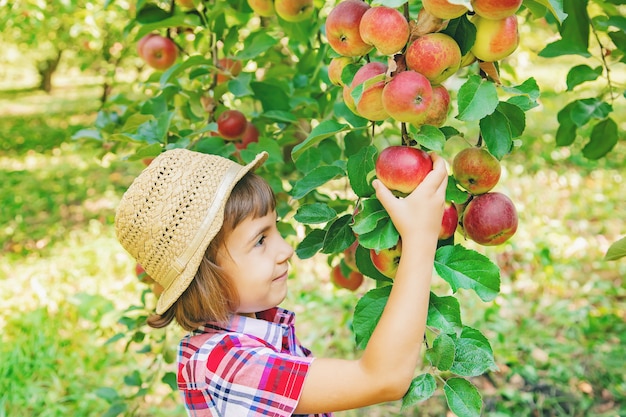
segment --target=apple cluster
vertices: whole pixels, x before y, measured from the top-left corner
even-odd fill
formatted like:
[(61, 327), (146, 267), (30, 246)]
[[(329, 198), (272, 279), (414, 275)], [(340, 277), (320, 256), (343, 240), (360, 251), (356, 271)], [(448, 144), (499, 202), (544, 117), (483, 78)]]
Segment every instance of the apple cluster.
[(455, 155), (452, 165), (452, 174), (458, 185), (468, 192), (469, 196), (467, 201), (456, 205), (460, 215), (459, 224), (462, 229), (464, 236), (482, 245), (491, 246), (502, 244), (512, 237), (518, 228), (518, 217), (515, 205), (508, 196), (503, 193), (492, 191), (500, 179), (501, 173), (500, 161), (496, 158), (484, 147), (470, 147), (462, 150)]
[(235, 147), (239, 150), (245, 149), (251, 143), (258, 142), (260, 133), (257, 127), (250, 121), (246, 117), (241, 111), (233, 109), (226, 109), (217, 117), (217, 134), (225, 140), (234, 143)]
[[(442, 83), (460, 69), (476, 61), (493, 62), (507, 57), (517, 48), (519, 41), (516, 13), (523, 0), (472, 0), (473, 14), (470, 20), (476, 28), (476, 40), (470, 51), (463, 55), (459, 46), (453, 37), (441, 32), (446, 26), (448, 19), (459, 18), (470, 11), (465, 5), (451, 3), (446, 0), (425, 0), (416, 22), (410, 21), (396, 8), (385, 6), (371, 6), (362, 0), (343, 0), (330, 11), (325, 24), (328, 43), (338, 56), (333, 57), (328, 68), (329, 81), (342, 88), (343, 101), (352, 112), (371, 121), (382, 121), (389, 118), (418, 127), (425, 124), (441, 127), (447, 119), (450, 103), (450, 94)], [(344, 69), (350, 64), (359, 65), (351, 80), (345, 80)], [(359, 64), (364, 54), (376, 58)], [(387, 62), (381, 61), (379, 57), (387, 57)]]

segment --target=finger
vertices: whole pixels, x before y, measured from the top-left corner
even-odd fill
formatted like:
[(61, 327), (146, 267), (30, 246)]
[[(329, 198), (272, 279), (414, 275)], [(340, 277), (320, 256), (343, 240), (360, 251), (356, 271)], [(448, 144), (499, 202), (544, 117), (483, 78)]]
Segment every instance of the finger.
[(379, 179), (376, 179), (371, 183), (374, 188), (378, 199), (384, 207), (388, 207), (391, 202), (397, 198), (393, 194)]

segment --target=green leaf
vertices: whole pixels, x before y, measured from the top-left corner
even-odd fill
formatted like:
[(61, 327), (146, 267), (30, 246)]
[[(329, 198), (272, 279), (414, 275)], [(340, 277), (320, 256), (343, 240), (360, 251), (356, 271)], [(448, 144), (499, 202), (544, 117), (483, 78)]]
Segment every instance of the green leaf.
[(103, 417), (116, 417), (118, 416), (127, 410), (127, 404), (119, 402), (112, 404), (110, 408), (101, 416)]
[(567, 15), (560, 28), (561, 39), (547, 45), (543, 50), (539, 52), (539, 56), (548, 58), (565, 55), (580, 55), (584, 57), (590, 57), (591, 55), (588, 50), (589, 45), (590, 25), (590, 20), (587, 11), (587, 6), (588, 0), (579, 0), (575, 1), (565, 1), (563, 5), (564, 11)]
[(448, 181), (446, 191), (446, 195), (445, 199), (450, 202), (454, 202), (458, 204), (461, 204), (468, 200), (470, 194), (460, 189), (456, 180), (453, 175), (448, 175)]
[(567, 85), (567, 90), (570, 91), (575, 87), (585, 82), (592, 81), (596, 80), (603, 72), (602, 66), (598, 66), (593, 69), (586, 64), (582, 64), (572, 67), (568, 72), (566, 81)]
[(432, 347), (426, 351), (425, 356), (426, 358), (433, 366), (442, 371), (446, 371), (450, 369), (454, 362), (455, 354), (455, 342), (450, 336), (442, 332), (433, 342)]
[(432, 397), (436, 390), (436, 381), (433, 375), (429, 373), (425, 373), (420, 375), (413, 379), (407, 392), (402, 399), (401, 411), (416, 404), (424, 401)]
[(308, 259), (314, 256), (322, 248), (324, 240), (326, 233), (326, 231), (322, 229), (313, 229), (307, 233), (303, 239), (298, 245), (295, 251), (297, 256), (301, 259)]
[(294, 219), (299, 222), (305, 224), (313, 224), (326, 223), (332, 220), (337, 216), (337, 212), (326, 204), (324, 203), (314, 203), (312, 204), (300, 206), (294, 216)]
[(116, 390), (112, 388), (108, 387), (99, 387), (95, 392), (96, 396), (103, 399), (108, 403), (110, 404), (120, 399), (120, 397)]
[(444, 393), (450, 410), (458, 417), (480, 417), (483, 403), (482, 398), (477, 388), (468, 381), (462, 378), (449, 378), (444, 385)]
[(357, 303), (354, 314), (353, 323), (353, 329), (357, 347), (361, 349), (365, 348), (378, 322), (386, 304), (392, 287), (388, 285), (371, 290), (364, 295)]
[(626, 237), (624, 237), (611, 244), (604, 258), (605, 260), (610, 261), (616, 260), (626, 256)]
[(158, 156), (163, 150), (163, 146), (158, 143), (140, 147), (137, 151), (127, 159), (131, 160), (138, 160)]
[(490, 153), (498, 159), (502, 159), (506, 154), (510, 153), (512, 146), (512, 135), (510, 123), (506, 115), (499, 111), (496, 111), (491, 114), (484, 117), (479, 123), (482, 137)]
[(102, 135), (100, 130), (92, 129), (81, 129), (71, 136), (71, 140), (91, 139), (99, 141), (102, 141), (103, 139)]
[[(540, 5), (551, 12), (551, 13), (559, 22), (563, 22), (567, 16), (563, 9), (563, 0), (524, 0), (524, 5), (534, 11), (536, 9), (532, 7), (532, 2)], [(541, 15), (537, 17), (545, 17)]]
[(378, 199), (374, 198), (370, 198), (361, 201), (361, 204), (358, 212), (354, 218), (354, 223), (352, 228), (354, 233), (359, 234), (367, 233), (373, 231), (376, 227), (380, 220), (390, 217)]
[(497, 111), (503, 114), (507, 119), (511, 132), (513, 138), (521, 136), (525, 129), (526, 125), (526, 119), (524, 110), (513, 103), (501, 101), (498, 105)]
[[(458, 43), (462, 56), (466, 55), (471, 49), (475, 42), (476, 38), (476, 26), (469, 21), (466, 14), (454, 19), (451, 19), (446, 27), (442, 32), (452, 37)], [(467, 1), (468, 5), (469, 1)], [(471, 5), (469, 5), (470, 9)]]
[(592, 119), (605, 119), (613, 109), (611, 105), (598, 98), (588, 98), (574, 101), (571, 110), (571, 120), (579, 127), (583, 126), (588, 123)]
[(493, 355), (492, 349), (487, 340), (478, 330), (467, 327), (465, 327), (459, 337), (454, 341), (455, 349), (455, 354), (454, 361), (450, 370), (455, 374), (468, 377), (481, 375), (487, 371), (497, 369)]
[(583, 156), (591, 160), (596, 160), (606, 155), (618, 143), (618, 127), (615, 121), (611, 118), (607, 118), (597, 123), (592, 129), (589, 142), (583, 147), (582, 152)]
[(390, 248), (397, 244), (399, 237), (399, 233), (388, 216), (379, 221), (373, 231), (359, 235), (359, 242), (364, 248), (379, 250)]
[(353, 190), (358, 197), (366, 197), (371, 196), (374, 192), (372, 185), (371, 187), (370, 175), (375, 169), (375, 157), (377, 153), (377, 148), (373, 146), (368, 146), (362, 148), (355, 154), (348, 158), (347, 167), (348, 176), (352, 190)]
[(514, 86), (502, 86), (503, 90), (511, 94), (527, 95), (533, 100), (539, 99), (540, 95), (540, 90), (538, 85), (536, 81), (533, 77), (530, 77), (521, 84)]
[(162, 88), (170, 82), (170, 80), (189, 68), (199, 66), (203, 66), (214, 67), (213, 62), (205, 57), (201, 55), (194, 55), (181, 62), (176, 63), (164, 72), (160, 78), (159, 82)]
[(457, 299), (452, 296), (445, 296), (439, 297), (431, 291), (427, 319), (427, 326), (439, 329), (442, 333), (451, 334), (455, 333), (462, 328), (462, 323), (460, 309), (460, 305)]
[(260, 101), (263, 107), (263, 111), (266, 112), (274, 110), (285, 111), (289, 111), (289, 96), (285, 90), (277, 83), (261, 82), (251, 82), (250, 85), (254, 93), (254, 97)]
[(163, 376), (161, 380), (164, 383), (169, 386), (172, 391), (177, 391), (178, 389), (177, 376), (175, 372), (166, 372)]
[(340, 123), (334, 120), (325, 120), (315, 127), (312, 130), (305, 140), (293, 148), (292, 153), (292, 157), (295, 161), (301, 155), (303, 151), (317, 144), (324, 139), (331, 137), (349, 128), (347, 124)]
[(498, 266), (493, 263), (489, 258), (473, 250), (466, 248), (459, 244), (455, 245), (449, 245), (441, 247), (437, 250), (435, 258), (435, 268), (439, 276), (450, 284), (454, 293), (460, 288), (469, 289), (473, 290), (485, 302), (493, 300), (499, 292), (500, 288), (500, 272)]
[(297, 117), (293, 115), (293, 113), (287, 111), (275, 110), (271, 110), (263, 113), (259, 116), (267, 119), (278, 122), (287, 123), (297, 123)]
[(294, 184), (293, 188), (290, 193), (294, 199), (299, 199), (334, 178), (341, 175), (345, 175), (344, 169), (338, 166), (320, 166), (314, 169)]
[(229, 80), (227, 85), (229, 90), (235, 97), (239, 98), (243, 97), (252, 96), (254, 92), (250, 84), (253, 79), (253, 74), (249, 73), (241, 73), (236, 78)]
[(557, 119), (559, 123), (555, 139), (557, 146), (570, 146), (575, 140), (577, 127), (572, 118), (572, 110), (576, 102), (570, 102), (559, 111), (557, 115)]
[(443, 132), (438, 128), (434, 126), (430, 125), (422, 125), (419, 130), (419, 133), (413, 136), (417, 143), (430, 150), (438, 152), (442, 152), (446, 141), (446, 138)]
[(352, 214), (346, 214), (343, 216), (338, 218), (330, 224), (324, 239), (323, 245), (321, 252), (326, 254), (339, 253), (348, 248), (355, 240), (355, 236), (350, 226), (352, 219)]
[(278, 43), (278, 40), (269, 35), (265, 32), (256, 32), (244, 39), (244, 46), (235, 57), (237, 60), (250, 60), (264, 53)]
[(471, 75), (467, 81), (461, 86), (458, 92), (458, 108), (459, 113), (456, 118), (462, 121), (477, 121), (494, 112), (499, 102), (498, 97), (497, 90), (493, 82), (483, 79), (477, 75)]

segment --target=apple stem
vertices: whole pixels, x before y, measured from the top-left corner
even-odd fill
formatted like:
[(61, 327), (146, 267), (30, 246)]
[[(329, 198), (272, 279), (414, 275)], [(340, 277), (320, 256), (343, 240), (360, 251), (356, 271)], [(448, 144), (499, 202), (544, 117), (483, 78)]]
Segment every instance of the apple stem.
[(476, 144), (476, 147), (480, 148), (481, 146), (482, 148), (483, 139), (482, 135), (483, 134), (479, 133), (478, 140)]
[(401, 125), (401, 129), (402, 141), (405, 146), (410, 146), (411, 144), (411, 139), (408, 134), (407, 128), (406, 127), (406, 123), (402, 122)]

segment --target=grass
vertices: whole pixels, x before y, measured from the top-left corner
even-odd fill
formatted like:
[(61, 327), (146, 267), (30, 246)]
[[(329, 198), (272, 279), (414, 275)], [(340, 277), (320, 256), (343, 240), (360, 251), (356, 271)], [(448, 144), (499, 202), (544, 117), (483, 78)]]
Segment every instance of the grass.
[[(134, 263), (117, 243), (112, 226), (114, 209), (122, 193), (143, 166), (107, 156), (102, 150), (69, 141), (70, 134), (93, 123), (99, 90), (89, 86), (69, 87), (45, 97), (35, 92), (0, 92), (2, 151), (0, 166), (3, 180), (0, 189), (1, 219), (0, 304), (0, 415), (75, 416), (102, 415), (126, 403), (128, 416), (184, 416), (179, 399), (161, 379), (171, 369), (178, 331), (146, 332), (136, 324), (155, 301), (133, 274)], [(468, 292), (459, 294), (466, 324), (479, 328), (490, 338), (500, 371), (474, 379), (484, 393), (486, 416), (618, 416), (626, 414), (626, 391), (622, 362), (626, 354), (625, 289), (626, 263), (601, 260), (609, 245), (625, 233), (626, 208), (623, 203), (624, 147), (621, 143), (606, 161), (590, 162), (578, 157), (577, 148), (555, 149), (551, 141), (556, 122), (551, 117), (560, 97), (545, 95), (544, 109), (533, 113), (520, 151), (506, 158), (504, 176), (498, 187), (512, 197), (520, 211), (520, 227), (513, 241), (496, 248), (483, 248), (463, 243), (490, 256), (502, 269), (502, 292), (494, 302), (485, 305)], [(354, 294), (332, 287), (325, 262), (297, 261), (286, 306), (298, 312), (299, 338), (318, 355), (356, 356), (349, 328), (352, 308), (367, 287)], [(336, 414), (341, 417), (378, 416), (442, 416), (445, 402), (437, 396), (416, 409), (402, 411), (396, 403)], [(134, 337), (116, 339), (117, 333)]]

